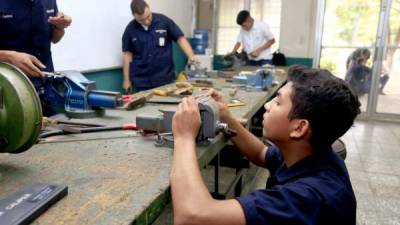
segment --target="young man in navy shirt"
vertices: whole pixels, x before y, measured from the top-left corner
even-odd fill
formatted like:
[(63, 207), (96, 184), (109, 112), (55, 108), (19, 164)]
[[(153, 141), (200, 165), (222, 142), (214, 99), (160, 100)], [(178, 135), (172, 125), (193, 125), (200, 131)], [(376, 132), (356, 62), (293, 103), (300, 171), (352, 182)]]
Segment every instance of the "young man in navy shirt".
[(222, 94), (212, 90), (209, 94), (220, 104), (220, 119), (238, 132), (237, 136), (232, 137), (232, 141), (247, 158), (257, 165), (268, 169), (271, 175), (267, 182), (265, 189), (255, 191), (246, 196), (228, 200), (216, 200), (212, 198), (203, 181), (197, 161), (195, 140), (201, 123), (197, 101), (192, 97), (183, 99), (173, 119), (174, 147), (174, 155), (171, 176), (171, 187), (175, 224), (239, 225), (268, 224), (309, 224), (334, 225), (356, 224), (356, 200), (344, 162), (331, 148), (332, 143), (351, 127), (355, 118), (360, 112), (360, 101), (344, 81), (335, 77), (328, 71), (295, 66), (288, 70), (288, 81), (278, 92), (275, 98), (265, 104), (265, 113), (263, 117), (263, 135), (274, 144), (267, 147), (236, 120), (231, 114), (224, 102)]
[(54, 72), (51, 51), (51, 42), (56, 43), (61, 40), (65, 32), (65, 28), (69, 26), (72, 21), (70, 17), (58, 11), (56, 0), (0, 0), (0, 60), (14, 65), (21, 69), (31, 80), (38, 92), (43, 85), (41, 77), (43, 71), (50, 72)]
[(138, 91), (146, 90), (170, 83), (175, 80), (175, 70), (173, 61), (172, 42), (176, 42), (181, 48), (188, 58), (190, 63), (196, 61), (191, 47), (180, 28), (169, 18), (161, 14), (151, 12), (150, 8), (146, 2), (142, 0), (132, 0), (131, 9), (133, 15), (135, 19), (128, 24), (122, 38), (123, 62), (123, 87), (126, 92), (132, 92), (132, 82), (137, 92)]

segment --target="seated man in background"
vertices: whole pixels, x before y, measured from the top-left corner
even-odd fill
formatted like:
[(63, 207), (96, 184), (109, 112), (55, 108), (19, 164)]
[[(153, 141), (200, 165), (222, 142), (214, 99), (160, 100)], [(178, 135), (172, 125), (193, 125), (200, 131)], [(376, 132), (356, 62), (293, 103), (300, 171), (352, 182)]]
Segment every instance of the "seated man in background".
[(273, 145), (267, 147), (234, 118), (225, 104), (221, 93), (212, 90), (208, 93), (220, 104), (220, 120), (237, 131), (237, 136), (230, 138), (240, 151), (251, 161), (257, 165), (269, 169), (271, 176), (267, 181), (265, 189), (255, 191), (249, 195), (229, 200), (217, 200), (213, 199), (203, 181), (198, 164), (196, 153), (196, 137), (201, 123), (198, 104), (193, 97), (184, 98), (173, 118), (174, 154), (171, 175), (171, 186), (174, 215), (174, 224), (240, 225), (265, 224), (318, 224), (323, 225), (356, 224), (356, 200), (344, 161), (332, 150), (331, 145), (351, 127), (355, 118), (360, 112), (360, 103), (357, 97), (343, 80), (335, 77), (328, 71), (295, 66), (289, 69), (288, 82), (278, 92), (275, 98), (265, 104), (265, 111), (263, 123), (263, 134)]
[(44, 102), (41, 95), (43, 86), (42, 71), (50, 72), (54, 72), (51, 50), (51, 42), (56, 43), (60, 41), (64, 35), (65, 29), (70, 25), (72, 21), (70, 17), (58, 11), (56, 0), (37, 0), (33, 1), (23, 0), (0, 0), (0, 61), (7, 62), (16, 66), (20, 69), (30, 78), (41, 98), (43, 106), (43, 114), (49, 116), (54, 113), (50, 107), (51, 103)]
[(237, 38), (237, 42), (231, 52), (226, 55), (228, 56), (235, 55), (242, 44), (243, 45), (243, 49), (248, 55), (248, 59), (247, 66), (261, 66), (267, 64), (272, 64), (272, 55), (270, 47), (275, 43), (275, 39), (268, 25), (261, 21), (256, 21), (251, 17), (249, 12), (243, 9), (237, 16), (237, 24), (241, 26), (240, 32)]
[(132, 82), (137, 92), (153, 88), (170, 83), (175, 81), (175, 69), (173, 61), (172, 42), (176, 41), (188, 58), (190, 63), (196, 62), (192, 48), (179, 27), (169, 18), (161, 14), (151, 12), (150, 8), (146, 2), (142, 0), (132, 0), (131, 5), (131, 10), (134, 18), (127, 26), (122, 38), (123, 62), (123, 88), (126, 93), (132, 92)]
[[(349, 56), (346, 62), (346, 67), (347, 71), (346, 74), (345, 79), (359, 96), (361, 96), (370, 92), (372, 75), (372, 70), (366, 65), (370, 57), (371, 53), (369, 49), (365, 48), (358, 48)], [(383, 72), (380, 76), (379, 81), (379, 94), (384, 94), (383, 90), (389, 79), (389, 75)], [(382, 71), (386, 71), (384, 66)]]

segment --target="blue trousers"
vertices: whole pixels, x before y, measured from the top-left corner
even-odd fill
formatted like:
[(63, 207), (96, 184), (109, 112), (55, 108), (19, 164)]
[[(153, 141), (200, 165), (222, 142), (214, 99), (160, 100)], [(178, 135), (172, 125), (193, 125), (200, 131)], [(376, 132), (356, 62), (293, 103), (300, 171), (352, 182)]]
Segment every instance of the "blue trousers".
[(266, 64), (268, 64), (272, 65), (272, 60), (263, 59), (261, 60), (256, 61), (254, 60), (249, 60), (246, 62), (246, 66), (262, 66)]

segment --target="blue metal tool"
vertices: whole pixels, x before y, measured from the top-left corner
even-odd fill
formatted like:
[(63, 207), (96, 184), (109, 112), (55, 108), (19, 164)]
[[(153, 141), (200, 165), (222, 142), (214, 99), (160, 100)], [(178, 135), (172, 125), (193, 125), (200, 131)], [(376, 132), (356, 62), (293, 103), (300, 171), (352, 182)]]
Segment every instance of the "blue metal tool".
[(270, 70), (264, 69), (259, 69), (254, 72), (247, 72), (233, 77), (233, 82), (237, 84), (246, 85), (246, 90), (251, 91), (263, 91), (267, 90), (272, 86), (273, 82), (273, 78), (272, 73)]
[(79, 72), (77, 71), (62, 71), (64, 72), (50, 73), (44, 73), (44, 80), (45, 85), (44, 94), (44, 101), (60, 105), (64, 105), (64, 109), (67, 116), (73, 118), (87, 118), (104, 115), (104, 108), (114, 108), (122, 106), (123, 103), (121, 94), (117, 92), (103, 91), (96, 90), (96, 81), (90, 81)]

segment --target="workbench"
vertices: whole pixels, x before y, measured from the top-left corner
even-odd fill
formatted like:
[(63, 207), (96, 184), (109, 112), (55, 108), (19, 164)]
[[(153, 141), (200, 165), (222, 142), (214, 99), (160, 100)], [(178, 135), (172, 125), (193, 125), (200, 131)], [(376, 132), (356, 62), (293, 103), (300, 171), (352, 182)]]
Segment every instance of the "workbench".
[[(173, 155), (173, 149), (166, 147), (155, 147), (156, 136), (145, 137), (135, 131), (111, 131), (113, 132), (91, 133), (52, 137), (45, 142), (34, 145), (31, 149), (21, 154), (0, 154), (0, 198), (4, 198), (31, 183), (63, 184), (69, 186), (68, 195), (55, 204), (36, 220), (33, 224), (150, 224), (156, 219), (170, 199), (170, 186), (169, 177)], [(236, 118), (250, 119), (276, 91), (286, 79), (286, 74), (274, 75), (279, 84), (265, 92), (249, 92), (239, 89), (236, 96), (244, 102), (245, 106), (230, 108)], [(86, 119), (81, 122), (98, 123), (106, 125), (120, 125), (124, 123), (134, 123), (136, 114), (160, 114), (159, 109), (177, 106), (154, 104), (148, 104), (133, 111), (113, 110), (108, 110), (103, 118)], [(206, 146), (199, 146), (197, 150), (200, 167), (204, 166), (213, 159), (228, 141), (224, 135), (220, 134)], [(227, 98), (230, 84), (221, 79), (215, 79), (216, 86), (221, 88)]]

